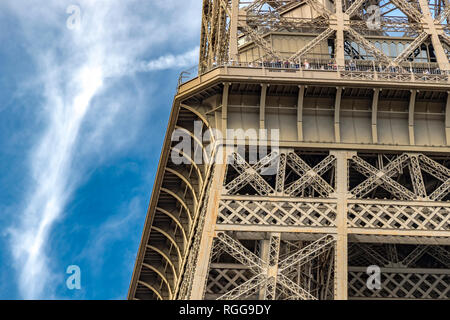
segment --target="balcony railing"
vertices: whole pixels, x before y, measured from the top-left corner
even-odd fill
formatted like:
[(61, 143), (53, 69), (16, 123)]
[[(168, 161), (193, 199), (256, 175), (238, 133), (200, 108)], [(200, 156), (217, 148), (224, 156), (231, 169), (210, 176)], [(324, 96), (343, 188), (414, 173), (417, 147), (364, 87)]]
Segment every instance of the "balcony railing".
[(332, 60), (316, 60), (307, 61), (301, 62), (289, 62), (275, 61), (253, 62), (238, 62), (232, 61), (221, 64), (214, 64), (199, 74), (197, 66), (181, 73), (178, 84), (178, 87), (201, 74), (205, 74), (210, 71), (220, 67), (263, 69), (271, 71), (297, 72), (308, 71), (317, 71), (338, 73), (340, 78), (344, 79), (394, 81), (421, 82), (448, 82), (448, 78), (450, 71), (444, 70), (440, 70), (437, 63), (404, 63), (399, 66), (391, 66), (384, 64), (379, 64), (374, 61), (357, 61), (347, 60), (345, 66), (338, 67)]

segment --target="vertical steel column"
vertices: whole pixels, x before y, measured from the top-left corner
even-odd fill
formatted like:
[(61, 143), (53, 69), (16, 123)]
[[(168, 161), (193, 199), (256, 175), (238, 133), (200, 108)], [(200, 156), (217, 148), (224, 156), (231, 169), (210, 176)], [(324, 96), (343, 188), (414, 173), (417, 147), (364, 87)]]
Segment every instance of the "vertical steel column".
[(447, 97), (445, 115), (445, 125), (446, 141), (446, 145), (449, 146), (450, 146), (450, 91), (447, 91)]
[(299, 89), (297, 107), (297, 121), (298, 141), (303, 141), (303, 106), (304, 102), (305, 86), (300, 84)]
[[(431, 14), (428, 2), (427, 0), (419, 0), (420, 7), (424, 16), (421, 20), (427, 24), (423, 27), (431, 37), (432, 42), (436, 57), (438, 63), (441, 70), (449, 70), (449, 63), (448, 59), (441, 42), (440, 41), (437, 29), (436, 28), (435, 22)], [(442, 33), (442, 29), (439, 31)]]
[(205, 287), (208, 275), (210, 259), (212, 251), (213, 239), (215, 235), (215, 228), (217, 219), (219, 203), (226, 170), (225, 157), (222, 162), (215, 165), (214, 175), (210, 191), (207, 207), (203, 232), (202, 235), (195, 271), (187, 270), (185, 272), (194, 272), (193, 282), (192, 286), (191, 297), (192, 300), (200, 300), (204, 298)]
[(376, 88), (378, 89), (374, 89), (374, 93), (372, 103), (372, 119), (371, 123), (372, 127), (372, 142), (374, 143), (378, 143), (378, 105), (380, 89)]
[(348, 296), (347, 288), (348, 280), (348, 250), (347, 227), (347, 210), (348, 188), (348, 159), (356, 153), (347, 151), (333, 151), (330, 153), (336, 157), (336, 191), (335, 195), (338, 201), (337, 210), (337, 230), (335, 252), (335, 300), (346, 300)]
[(261, 84), (261, 88), (260, 105), (260, 129), (265, 129), (265, 117), (266, 99), (268, 85), (266, 84)]
[(229, 51), (230, 59), (237, 61), (239, 60), (238, 51), (238, 41), (237, 34), (238, 30), (239, 8), (239, 0), (232, 0), (231, 8), (230, 27)]
[(343, 88), (342, 87), (338, 87), (336, 92), (335, 103), (334, 125), (335, 138), (335, 142), (339, 143), (340, 141), (341, 143), (340, 122), (340, 112), (341, 108), (342, 92)]
[[(336, 41), (335, 50), (336, 48), (335, 57), (336, 63), (338, 67), (345, 67), (344, 40), (344, 23), (345, 15), (343, 11), (343, 4), (342, 0), (336, 0), (335, 4), (336, 12), (335, 31), (336, 29)], [(346, 16), (348, 20), (348, 15), (346, 15)]]
[(265, 291), (264, 300), (276, 300), (276, 289), (278, 269), (279, 256), (281, 236), (281, 233), (270, 233), (269, 248), (267, 264), (267, 276), (268, 280), (265, 287)]
[(411, 90), (411, 92), (409, 104), (409, 110), (408, 114), (409, 114), (408, 118), (409, 138), (410, 145), (415, 145), (415, 137), (414, 118), (415, 106), (417, 90)]
[(224, 83), (224, 86), (222, 96), (222, 121), (221, 126), (222, 134), (224, 139), (227, 139), (227, 130), (228, 122), (227, 124), (228, 112), (228, 103), (229, 91), (230, 83)]

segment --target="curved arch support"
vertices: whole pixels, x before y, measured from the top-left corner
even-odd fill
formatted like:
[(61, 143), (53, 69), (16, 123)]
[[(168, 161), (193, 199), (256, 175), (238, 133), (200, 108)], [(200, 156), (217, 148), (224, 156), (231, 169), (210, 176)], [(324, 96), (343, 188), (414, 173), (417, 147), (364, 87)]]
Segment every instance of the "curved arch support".
[(156, 252), (162, 256), (169, 264), (171, 267), (174, 277), (174, 283), (177, 283), (178, 275), (178, 274), (176, 271), (176, 270), (175, 266), (170, 258), (165, 252), (160, 249), (156, 247), (151, 245), (147, 245), (146, 247)]
[(153, 266), (146, 263), (143, 263), (142, 266), (156, 273), (163, 281), (166, 285), (169, 293), (169, 299), (172, 299), (173, 295), (173, 292), (171, 287), (170, 286), (169, 282), (164, 273), (163, 273), (157, 268)]
[(215, 141), (215, 136), (214, 136), (210, 125), (208, 121), (205, 117), (205, 116), (193, 108), (184, 104), (180, 104), (180, 108), (181, 107), (189, 111), (194, 114), (200, 119), (201, 119), (210, 132), (211, 138), (212, 136), (213, 141)]
[(210, 163), (210, 159), (206, 151), (202, 141), (195, 135), (190, 131), (185, 128), (178, 125), (177, 126), (176, 124), (175, 129), (178, 129), (186, 133), (197, 142), (197, 143), (202, 149), (203, 156), (206, 161), (204, 162), (206, 163)]
[(195, 190), (190, 182), (184, 175), (177, 171), (171, 168), (167, 167), (164, 169), (169, 172), (175, 175), (183, 181), (188, 187), (190, 189), (193, 196), (193, 198), (195, 202), (195, 206), (197, 206), (198, 202), (197, 193), (196, 195)]
[(174, 192), (166, 188), (161, 188), (161, 191), (166, 193), (170, 195), (176, 199), (183, 207), (186, 211), (188, 215), (190, 221), (190, 225), (192, 225), (193, 217), (193, 216), (189, 208), (183, 199), (178, 195)]
[(182, 254), (178, 244), (177, 243), (173, 237), (166, 231), (156, 226), (152, 226), (151, 229), (156, 231), (165, 236), (174, 246), (177, 252), (178, 258), (178, 269), (180, 269), (182, 261)]
[(171, 147), (170, 151), (175, 151), (179, 153), (183, 157), (190, 162), (188, 163), (191, 164), (196, 170), (199, 180), (201, 187), (203, 184), (203, 178), (204, 180), (203, 174), (199, 167), (198, 166), (193, 160), (190, 156), (186, 155), (183, 151), (177, 148), (173, 147)]
[[(177, 217), (170, 212), (162, 208), (158, 207), (157, 206), (155, 210), (160, 212), (164, 214), (173, 220), (181, 230), (183, 236), (183, 240), (185, 245), (187, 244), (187, 240), (186, 231), (182, 224)], [(183, 249), (186, 250), (186, 248)]]
[(165, 300), (162, 297), (161, 293), (152, 286), (149, 284), (143, 281), (139, 280), (138, 279), (138, 284), (140, 284), (144, 286), (153, 292), (157, 295), (159, 300)]

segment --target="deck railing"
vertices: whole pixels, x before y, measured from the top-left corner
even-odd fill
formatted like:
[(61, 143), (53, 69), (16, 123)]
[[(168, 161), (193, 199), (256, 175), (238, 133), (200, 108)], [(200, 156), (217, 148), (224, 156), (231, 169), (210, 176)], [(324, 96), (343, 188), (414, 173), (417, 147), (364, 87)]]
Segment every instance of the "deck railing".
[(398, 66), (392, 66), (384, 64), (379, 64), (374, 61), (346, 61), (345, 66), (338, 67), (333, 61), (321, 60), (310, 60), (312, 61), (296, 62), (268, 61), (260, 62), (240, 62), (232, 61), (221, 64), (214, 64), (210, 67), (205, 69), (199, 74), (198, 67), (194, 67), (181, 73), (179, 79), (178, 86), (179, 86), (200, 75), (220, 67), (246, 68), (257, 69), (265, 69), (277, 71), (295, 72), (306, 71), (311, 71), (334, 72), (339, 73), (340, 78), (345, 79), (378, 80), (393, 81), (398, 80), (416, 82), (447, 82), (450, 71), (440, 70), (437, 63), (404, 63)]

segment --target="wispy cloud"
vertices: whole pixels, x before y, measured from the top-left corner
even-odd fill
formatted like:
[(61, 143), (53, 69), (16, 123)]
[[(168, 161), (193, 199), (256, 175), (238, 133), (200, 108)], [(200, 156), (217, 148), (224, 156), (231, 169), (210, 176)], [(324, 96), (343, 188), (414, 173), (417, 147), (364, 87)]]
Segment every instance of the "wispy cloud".
[(155, 71), (162, 70), (183, 68), (187, 67), (191, 67), (197, 63), (198, 59), (199, 47), (197, 47), (185, 53), (178, 55), (169, 54), (162, 56), (157, 59), (146, 62), (141, 63), (141, 66), (138, 71), (145, 72)]
[[(73, 159), (79, 156), (80, 149), (84, 150), (85, 161), (89, 160), (89, 152), (98, 153), (98, 138), (104, 136), (111, 127), (111, 123), (119, 122), (117, 115), (124, 109), (120, 106), (94, 103), (115, 79), (131, 75), (127, 66), (134, 61), (143, 61), (142, 57), (153, 46), (160, 46), (171, 39), (170, 33), (180, 32), (182, 10), (171, 12), (180, 2), (154, 0), (144, 6), (139, 0), (95, 1), (86, 0), (78, 1), (82, 14), (81, 28), (73, 31), (67, 30), (64, 19), (67, 2), (54, 0), (45, 1), (45, 11), (38, 2), (31, 5), (28, 1), (9, 0), (3, 5), (20, 19), (26, 37), (29, 43), (30, 53), (35, 59), (39, 69), (38, 83), (45, 88), (43, 94), (45, 103), (42, 107), (47, 126), (30, 153), (30, 173), (33, 183), (30, 187), (23, 211), (10, 229), (11, 249), (19, 275), (20, 290), (24, 298), (52, 298), (52, 290), (48, 288), (52, 278), (52, 273), (47, 252), (48, 239), (54, 223), (64, 217), (64, 209), (87, 167), (86, 163), (76, 164)], [(166, 54), (136, 67), (135, 71), (152, 71), (189, 66), (196, 62), (198, 48), (179, 55)], [(143, 5), (150, 13), (150, 7), (158, 8), (172, 17), (150, 19), (146, 16), (136, 14)], [(91, 136), (83, 134), (83, 125), (99, 113), (100, 106), (105, 117), (95, 118), (98, 128)], [(37, 37), (36, 30), (45, 31)], [(196, 1), (188, 0), (186, 6)], [(78, 140), (83, 136), (82, 144)]]

